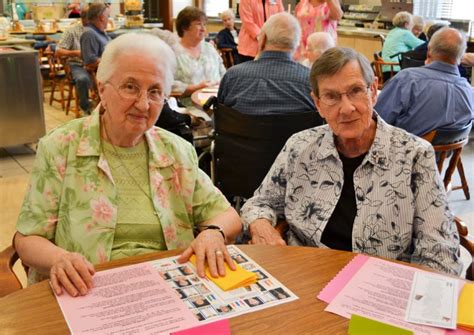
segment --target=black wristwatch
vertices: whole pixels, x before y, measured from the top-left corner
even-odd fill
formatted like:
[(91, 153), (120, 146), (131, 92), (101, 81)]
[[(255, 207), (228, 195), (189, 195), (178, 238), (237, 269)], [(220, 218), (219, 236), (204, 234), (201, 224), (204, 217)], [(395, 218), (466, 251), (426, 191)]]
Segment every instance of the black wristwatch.
[(222, 228), (220, 226), (214, 225), (201, 225), (199, 226), (203, 228), (201, 231), (201, 232), (205, 230), (211, 229), (214, 230), (218, 230), (221, 234), (224, 239), (224, 241), (226, 241), (226, 237), (224, 232)]

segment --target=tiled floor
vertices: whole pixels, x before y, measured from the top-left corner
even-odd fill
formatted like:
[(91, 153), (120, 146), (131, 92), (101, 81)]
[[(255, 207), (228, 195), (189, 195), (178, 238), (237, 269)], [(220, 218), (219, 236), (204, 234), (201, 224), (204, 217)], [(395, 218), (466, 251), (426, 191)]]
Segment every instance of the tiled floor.
[[(27, 186), (30, 172), (34, 159), (34, 145), (4, 148), (0, 148), (0, 251), (11, 244), (11, 239), (15, 230), (15, 224)], [(463, 160), (466, 171), (468, 182), (471, 186), (472, 197), (470, 201), (465, 200), (464, 196), (462, 191), (455, 191), (450, 196), (450, 206), (454, 213), (462, 218), (470, 225), (470, 233), (474, 235), (474, 138), (471, 138), (471, 142), (466, 146), (463, 152)], [(72, 114), (66, 116), (64, 112), (59, 108), (45, 104), (45, 113), (46, 127), (48, 131), (74, 118)], [(25, 272), (18, 266), (16, 269), (18, 274), (22, 274)], [(458, 179), (457, 173), (453, 182), (458, 183)], [(469, 258), (465, 253), (463, 257)]]

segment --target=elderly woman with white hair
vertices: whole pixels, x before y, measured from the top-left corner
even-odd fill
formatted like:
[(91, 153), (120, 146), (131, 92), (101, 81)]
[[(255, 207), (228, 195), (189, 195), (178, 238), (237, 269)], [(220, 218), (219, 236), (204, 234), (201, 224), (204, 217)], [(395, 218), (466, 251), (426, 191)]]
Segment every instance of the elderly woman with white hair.
[(239, 61), (239, 56), (237, 48), (238, 44), (238, 38), (239, 30), (235, 26), (235, 15), (232, 9), (228, 9), (223, 11), (220, 16), (224, 25), (224, 29), (220, 30), (216, 38), (217, 48), (221, 49), (225, 48), (232, 49), (232, 52), (234, 60), (234, 64), (237, 64)]
[[(399, 62), (398, 55), (401, 53), (409, 51), (424, 43), (424, 41), (416, 37), (411, 30), (413, 26), (413, 16), (409, 12), (404, 11), (396, 13), (392, 21), (394, 28), (389, 33), (386, 38), (382, 50), (382, 58), (388, 62)], [(385, 66), (382, 70), (384, 73), (384, 79), (390, 79), (390, 66)], [(394, 66), (394, 71), (397, 72), (400, 70), (400, 66)]]
[(29, 266), (29, 284), (49, 277), (54, 291), (60, 295), (64, 289), (72, 296), (85, 295), (93, 285), (94, 265), (115, 259), (156, 251), (186, 248), (179, 260), (185, 262), (194, 252), (198, 261), (198, 273), (204, 277), (204, 262), (208, 263), (212, 276), (225, 275), (224, 261), (235, 268), (224, 244), (232, 241), (241, 229), (239, 217), (223, 196), (212, 184), (210, 180), (198, 167), (196, 153), (189, 143), (168, 132), (153, 126), (161, 111), (165, 96), (170, 92), (175, 64), (172, 51), (165, 43), (152, 35), (129, 33), (121, 36), (109, 43), (104, 52), (97, 73), (98, 86), (101, 102), (91, 116), (72, 121), (52, 131), (39, 142), (36, 160), (32, 171), (31, 182), (18, 221), (14, 244), (24, 264)]

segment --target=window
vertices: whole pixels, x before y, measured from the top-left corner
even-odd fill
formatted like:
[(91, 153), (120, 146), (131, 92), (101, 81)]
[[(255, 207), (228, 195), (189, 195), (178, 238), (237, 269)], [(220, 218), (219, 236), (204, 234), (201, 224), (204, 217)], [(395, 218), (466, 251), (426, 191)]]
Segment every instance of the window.
[(229, 1), (227, 0), (205, 0), (204, 3), (204, 11), (208, 17), (218, 17), (220, 13), (221, 13), (225, 10), (229, 9)]
[(470, 0), (444, 0), (442, 5), (441, 12), (441, 18), (455, 19), (470, 20), (474, 20), (474, 1)]
[(173, 3), (173, 17), (176, 18), (178, 14), (181, 10), (187, 6), (191, 6), (193, 5), (193, 1), (191, 0), (174, 0)]

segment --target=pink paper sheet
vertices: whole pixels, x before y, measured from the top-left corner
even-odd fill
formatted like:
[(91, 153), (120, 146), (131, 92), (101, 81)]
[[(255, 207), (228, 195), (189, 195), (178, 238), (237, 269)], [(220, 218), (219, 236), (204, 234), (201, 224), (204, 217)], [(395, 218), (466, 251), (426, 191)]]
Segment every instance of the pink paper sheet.
[(193, 327), (199, 323), (192, 313), (149, 262), (97, 272), (93, 277), (94, 287), (86, 296), (72, 297), (66, 293), (56, 297), (72, 334), (117, 334), (121, 333), (148, 334), (167, 334), (173, 331)]
[(218, 321), (198, 326), (188, 329), (171, 333), (171, 335), (201, 335), (206, 334), (231, 335), (230, 326), (228, 319), (224, 319)]
[(369, 258), (369, 256), (360, 254), (354, 257), (324, 288), (319, 294), (317, 298), (329, 304), (334, 298), (344, 287), (350, 280), (354, 275), (366, 262)]

